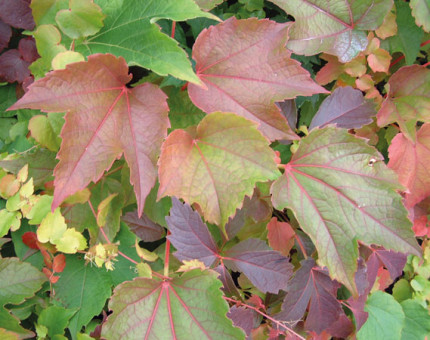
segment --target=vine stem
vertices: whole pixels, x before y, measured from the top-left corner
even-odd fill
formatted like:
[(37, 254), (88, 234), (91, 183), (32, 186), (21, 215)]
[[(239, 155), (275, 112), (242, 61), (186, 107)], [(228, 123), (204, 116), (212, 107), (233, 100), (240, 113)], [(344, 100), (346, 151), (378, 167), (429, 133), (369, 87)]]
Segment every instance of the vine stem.
[[(118, 254), (132, 263), (136, 265), (139, 264), (139, 263), (128, 256), (122, 252), (118, 250)], [(107, 243), (110, 244), (111, 244), (111, 242), (105, 232), (102, 226), (99, 229)], [(167, 276), (163, 275), (160, 274), (154, 271), (152, 271), (152, 274), (157, 277), (164, 280), (169, 279)], [(96, 214), (93, 206), (90, 200), (88, 200), (88, 203), (93, 214), (96, 219), (97, 219), (97, 215)]]
[[(399, 62), (405, 58), (405, 55), (403, 55), (399, 57), (392, 62), (391, 63), (389, 67), (391, 68), (392, 67)], [(420, 47), (422, 47), (428, 44), (430, 44), (430, 40), (428, 40), (420, 44)], [(430, 64), (428, 63), (424, 65), (427, 66), (427, 64)]]
[(302, 252), (305, 259), (309, 258), (308, 257), (304, 246), (300, 238), (296, 233), (295, 236), (294, 236)]
[(251, 306), (238, 300), (223, 296), (223, 298), (227, 301), (234, 303), (237, 305), (246, 307), (253, 310), (272, 322), (277, 325), (283, 328), (287, 331), (298, 337), (298, 338), (302, 340), (306, 340), (306, 339), (284, 324), (273, 318), (261, 311), (257, 308), (253, 306)]

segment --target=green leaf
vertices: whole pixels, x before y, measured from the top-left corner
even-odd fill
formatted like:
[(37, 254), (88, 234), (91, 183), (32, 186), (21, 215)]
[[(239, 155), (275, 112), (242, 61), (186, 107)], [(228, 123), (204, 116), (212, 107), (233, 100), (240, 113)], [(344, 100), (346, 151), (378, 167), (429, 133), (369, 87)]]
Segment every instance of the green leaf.
[(48, 331), (47, 335), (52, 338), (56, 335), (63, 335), (64, 331), (67, 326), (70, 319), (76, 312), (76, 310), (72, 310), (57, 306), (50, 306), (47, 308), (42, 310), (38, 318), (37, 323), (40, 326), (45, 326)]
[(176, 196), (182, 198), (189, 204), (198, 203), (208, 221), (217, 224), (223, 228), (229, 217), (233, 215), (237, 208), (241, 208), (245, 195), (252, 196), (256, 182), (276, 179), (279, 175), (274, 158), (274, 152), (269, 148), (267, 139), (257, 130), (256, 124), (244, 118), (231, 113), (221, 113), (217, 112), (206, 116), (195, 129), (176, 130), (171, 133), (163, 144), (159, 164), (159, 174), (160, 186), (158, 194), (158, 198), (166, 196)]
[(69, 254), (73, 254), (80, 250), (84, 250), (87, 246), (87, 242), (84, 236), (73, 228), (70, 228), (65, 231), (60, 239), (56, 241), (55, 245), (58, 251)]
[(400, 340), (403, 326), (405, 319), (405, 315), (400, 304), (390, 295), (381, 291), (377, 291), (370, 296), (367, 301), (364, 310), (369, 313), (367, 320), (357, 334), (357, 340), (377, 340), (381, 339)]
[(41, 287), (46, 280), (45, 275), (28, 263), (21, 262), (16, 258), (0, 258), (0, 327), (19, 334), (21, 338), (31, 337), (33, 333), (21, 327), (18, 320), (2, 307), (6, 304), (19, 304), (25, 301), (25, 299), (33, 296)]
[(273, 203), (276, 209), (281, 210), (288, 207), (293, 211), (301, 227), (310, 237), (317, 248), (319, 265), (328, 267), (331, 277), (342, 283), (353, 293), (357, 293), (354, 277), (357, 267), (357, 240), (369, 244), (377, 244), (396, 251), (420, 254), (420, 249), (415, 239), (406, 210), (402, 204), (402, 197), (395, 191), (401, 188), (397, 181), (397, 175), (385, 166), (382, 156), (362, 139), (356, 138), (345, 130), (332, 127), (314, 130), (302, 140), (297, 151), (286, 166), (284, 175), (273, 183), (271, 190)]
[(161, 281), (142, 278), (138, 278), (120, 285), (116, 288), (114, 294), (109, 303), (109, 307), (113, 312), (103, 326), (102, 336), (111, 339), (135, 339), (139, 338), (154, 339), (219, 339), (225, 340), (230, 339), (244, 339), (244, 333), (237, 328), (233, 327), (232, 322), (226, 316), (228, 309), (227, 303), (223, 300), (221, 290), (222, 283), (217, 278), (217, 273), (213, 271), (201, 271), (197, 269), (188, 272), (181, 276), (170, 281)]
[(93, 0), (69, 0), (69, 9), (60, 10), (56, 15), (55, 20), (62, 31), (72, 39), (78, 39), (92, 35), (98, 32), (103, 26), (103, 21), (105, 17), (102, 12), (100, 7), (92, 2)]
[(57, 303), (68, 309), (77, 309), (76, 313), (70, 320), (69, 329), (73, 339), (76, 339), (76, 335), (81, 329), (81, 327), (88, 324), (94, 316), (99, 314), (105, 304), (106, 300), (111, 294), (111, 287), (112, 283), (109, 275), (105, 269), (95, 267), (85, 263), (85, 261), (77, 256), (66, 256), (66, 266), (55, 286), (55, 299)]
[(69, 0), (32, 0), (30, 6), (32, 10), (32, 14), (35, 22), (36, 22), (37, 26), (42, 25), (51, 24), (55, 24), (55, 17), (58, 11), (62, 9), (67, 9)]
[(29, 122), (28, 129), (30, 130), (32, 137), (36, 139), (37, 142), (51, 151), (56, 152), (59, 150), (61, 143), (61, 139), (59, 136), (62, 127), (64, 123), (63, 115), (56, 113), (50, 113), (46, 116), (42, 115), (37, 115), (31, 118)]
[(402, 1), (396, 1), (396, 12), (397, 34), (394, 36), (388, 39), (390, 46), (390, 53), (399, 52), (405, 54), (405, 60), (407, 65), (412, 65), (415, 61), (418, 55), (420, 49), (420, 45), (424, 32), (416, 25), (411, 13), (411, 9), (407, 3)]
[(1, 118), (6, 117), (12, 117), (16, 114), (13, 112), (6, 112), (6, 109), (12, 105), (16, 100), (16, 88), (14, 84), (10, 84), (6, 86), (0, 86), (0, 116)]
[(430, 0), (411, 0), (409, 4), (411, 8), (412, 12), (412, 14), (415, 18), (416, 23), (418, 26), (422, 26), (423, 28), (426, 32), (430, 32)]
[(37, 29), (33, 34), (36, 41), (37, 50), (41, 58), (38, 59), (29, 66), (29, 68), (33, 74), (37, 77), (43, 77), (45, 73), (51, 70), (52, 68), (51, 64), (52, 60), (58, 53), (65, 52), (66, 48), (61, 44), (61, 34), (58, 30), (54, 25), (40, 25)]
[(195, 1), (199, 6), (202, 9), (208, 11), (220, 4), (226, 0), (195, 0)]
[(430, 336), (430, 315), (428, 310), (421, 305), (418, 301), (414, 300), (406, 300), (401, 303), (405, 317), (405, 321), (401, 339), (404, 340), (420, 340), (426, 337)]
[(295, 22), (290, 31), (287, 46), (297, 54), (312, 55), (323, 52), (335, 55), (344, 63), (349, 61), (366, 48), (367, 40), (366, 31), (377, 29), (382, 23), (385, 16), (390, 10), (393, 4), (393, 0), (363, 0), (357, 1), (333, 0), (329, 1), (307, 0), (270, 0), (295, 18)]
[(46, 216), (42, 221), (37, 231), (37, 237), (40, 242), (44, 243), (49, 242), (55, 245), (57, 241), (60, 240), (64, 233), (67, 229), (67, 225), (64, 218), (61, 213), (61, 211), (58, 207), (54, 212), (49, 212)]
[(120, 1), (98, 0), (97, 3), (107, 16), (104, 27), (99, 33), (83, 42), (82, 46), (77, 46), (76, 50), (86, 55), (97, 53), (108, 53), (124, 57), (129, 65), (138, 65), (152, 70), (161, 75), (170, 74), (178, 78), (200, 84), (199, 80), (193, 71), (189, 60), (185, 52), (178, 46), (177, 42), (161, 32), (159, 27), (152, 23), (161, 18), (181, 21), (198, 17), (215, 18), (212, 14), (201, 11), (193, 0), (165, 0), (161, 2), (157, 0), (147, 0), (144, 7), (141, 1), (137, 0)]
[(15, 211), (11, 212), (5, 209), (1, 210), (0, 211), (0, 237), (4, 236), (8, 233), (10, 229), (14, 230), (18, 229), (21, 223), (21, 216), (20, 212)]
[(66, 52), (61, 52), (56, 55), (52, 60), (52, 67), (54, 70), (65, 69), (67, 65), (76, 62), (80, 62), (85, 60), (85, 59), (82, 54), (72, 51), (64, 51)]

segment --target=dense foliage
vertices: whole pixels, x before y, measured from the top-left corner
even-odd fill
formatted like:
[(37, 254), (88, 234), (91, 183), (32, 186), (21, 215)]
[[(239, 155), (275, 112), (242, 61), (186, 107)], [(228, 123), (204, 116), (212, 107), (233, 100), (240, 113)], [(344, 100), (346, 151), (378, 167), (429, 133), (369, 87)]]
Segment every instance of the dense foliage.
[(430, 2), (426, 0), (269, 0), (0, 0), (0, 338), (5, 339), (189, 339), (423, 339), (430, 334), (430, 61)]

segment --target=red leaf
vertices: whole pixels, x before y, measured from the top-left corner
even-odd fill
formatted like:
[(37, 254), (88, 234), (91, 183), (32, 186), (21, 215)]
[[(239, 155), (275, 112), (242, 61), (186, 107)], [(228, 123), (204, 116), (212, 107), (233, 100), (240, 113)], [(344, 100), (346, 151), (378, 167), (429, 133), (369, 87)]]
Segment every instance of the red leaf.
[(388, 150), (390, 159), (388, 165), (392, 169), (399, 175), (399, 182), (407, 188), (405, 204), (407, 207), (411, 207), (418, 203), (425, 198), (430, 195), (430, 124), (423, 125), (417, 133), (416, 139), (415, 143), (410, 140), (400, 133), (394, 137)]
[(201, 32), (193, 47), (193, 58), (196, 62), (196, 70), (197, 74), (207, 88), (204, 89), (190, 83), (188, 88), (190, 97), (194, 104), (207, 113), (219, 111), (236, 113), (259, 123), (259, 128), (270, 140), (281, 139), (298, 139), (289, 126), (286, 119), (280, 112), (275, 102), (294, 98), (299, 95), (307, 96), (317, 93), (326, 93), (327, 91), (313, 82), (307, 71), (300, 67), (300, 63), (290, 58), (291, 53), (285, 49), (285, 45), (290, 24), (279, 24), (269, 20), (258, 20), (254, 18), (243, 20), (238, 20), (233, 17), (224, 22)]
[(313, 331), (319, 334), (326, 329), (330, 328), (339, 318), (343, 314), (341, 305), (337, 299), (336, 295), (339, 284), (332, 280), (329, 276), (327, 271), (316, 266), (313, 259), (309, 259), (301, 262), (302, 266), (296, 273), (289, 286), (287, 295), (282, 306), (282, 312), (276, 315), (276, 319), (291, 323), (295, 323), (301, 320), (309, 304), (309, 310), (304, 327), (308, 330)]
[(37, 244), (37, 237), (36, 233), (32, 232), (25, 232), (22, 236), (22, 240), (25, 245), (32, 249), (39, 249), (38, 245)]
[(28, 30), (33, 30), (35, 24), (33, 18), (31, 9), (29, 5), (29, 1), (21, 0), (2, 0), (0, 3), (0, 19), (4, 22), (16, 28), (22, 28)]
[(414, 232), (417, 237), (421, 237), (426, 235), (430, 238), (430, 234), (429, 221), (427, 216), (422, 216), (414, 220), (414, 223), (413, 228)]
[(132, 232), (142, 240), (146, 242), (151, 242), (156, 241), (160, 239), (164, 236), (164, 229), (159, 225), (151, 220), (144, 214), (139, 218), (137, 211), (132, 212), (128, 212), (120, 219), (127, 224)]
[(21, 83), (26, 78), (31, 75), (28, 67), (30, 63), (21, 58), (20, 52), (16, 49), (12, 49), (8, 50), (0, 55), (0, 81), (12, 82), (17, 82)]
[(345, 129), (359, 128), (372, 122), (372, 117), (376, 115), (375, 107), (370, 101), (366, 101), (360, 91), (349, 86), (347, 87), (339, 87), (328, 97), (323, 101), (318, 111), (312, 120), (310, 125), (310, 129), (317, 127), (323, 127), (328, 124), (334, 124)]
[(54, 272), (59, 273), (63, 272), (64, 269), (66, 265), (66, 258), (64, 254), (58, 254), (58, 255), (54, 257), (53, 264), (53, 270)]
[(130, 168), (130, 180), (133, 185), (137, 198), (138, 214), (141, 215), (145, 199), (155, 181), (156, 175), (156, 162), (162, 142), (166, 135), (168, 124), (166, 97), (157, 86), (147, 83), (129, 89), (125, 86), (131, 80), (125, 60), (111, 55), (96, 54), (89, 57), (87, 62), (81, 62), (68, 65), (66, 69), (51, 72), (44, 78), (38, 80), (30, 86), (28, 91), (11, 109), (27, 108), (40, 109), (46, 112), (55, 112), (68, 111), (65, 117), (66, 121), (61, 133), (62, 143), (58, 157), (60, 161), (54, 171), (55, 185), (53, 209), (59, 206), (64, 199), (87, 186), (92, 181), (97, 181), (102, 175), (123, 153)]
[(268, 233), (268, 238), (269, 244), (273, 249), (278, 251), (282, 254), (286, 256), (289, 254), (291, 249), (294, 245), (294, 239), (295, 233), (290, 224), (285, 222), (279, 222), (274, 216), (267, 225)]
[(44, 267), (43, 269), (42, 267), (42, 272), (45, 274), (48, 279), (50, 279), (52, 275), (52, 273), (48, 268)]
[(12, 32), (11, 27), (0, 20), (0, 52), (5, 48), (7, 47), (10, 39), (12, 35)]
[(263, 292), (269, 292), (277, 294), (280, 289), (285, 289), (288, 281), (292, 273), (292, 266), (289, 262), (289, 258), (284, 256), (277, 252), (270, 249), (263, 240), (256, 239), (247, 239), (234, 246), (227, 251), (223, 257), (225, 265), (232, 270), (243, 272), (254, 285)]
[(189, 205), (181, 203), (177, 198), (173, 197), (172, 200), (172, 208), (170, 212), (170, 216), (165, 218), (171, 234), (167, 237), (177, 250), (174, 254), (180, 261), (187, 260), (198, 259), (208, 267), (212, 265), (215, 260), (219, 257), (217, 247), (207, 227), (202, 221), (200, 216), (197, 212), (193, 211)]

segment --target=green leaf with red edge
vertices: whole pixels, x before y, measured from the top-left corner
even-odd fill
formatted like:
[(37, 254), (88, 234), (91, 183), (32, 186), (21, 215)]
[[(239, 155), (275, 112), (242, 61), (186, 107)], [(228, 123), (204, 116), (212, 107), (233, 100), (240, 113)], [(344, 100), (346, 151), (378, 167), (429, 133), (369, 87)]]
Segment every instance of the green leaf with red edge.
[(401, 133), (397, 134), (392, 140), (391, 144), (388, 149), (390, 159), (388, 165), (388, 167), (394, 170), (399, 175), (399, 182), (407, 188), (405, 203), (406, 207), (411, 207), (418, 203), (425, 198), (430, 195), (430, 124), (427, 123), (422, 126), (417, 133), (415, 142), (410, 141)]
[(46, 276), (37, 269), (28, 263), (21, 262), (16, 258), (0, 258), (0, 327), (19, 334), (20, 338), (29, 338), (34, 336), (34, 333), (21, 327), (18, 319), (10, 314), (4, 307), (5, 304), (20, 304), (27, 298), (32, 297), (41, 287), (46, 280)]
[(412, 14), (415, 18), (416, 23), (418, 26), (422, 26), (423, 28), (426, 32), (430, 32), (430, 1), (428, 0), (411, 0), (409, 3), (410, 6), (412, 11)]
[(418, 121), (425, 122), (430, 122), (430, 69), (417, 65), (414, 65), (401, 68), (391, 76), (388, 82), (388, 91), (387, 96), (382, 105), (377, 115), (377, 120), (378, 126), (382, 127), (395, 122), (399, 124), (401, 130), (408, 139), (414, 141), (416, 136), (416, 124)]
[(401, 189), (394, 172), (387, 168), (383, 161), (383, 156), (363, 140), (351, 135), (345, 130), (331, 127), (314, 130), (302, 140), (297, 151), (286, 166), (284, 175), (273, 183), (271, 190), (273, 203), (276, 209), (290, 208), (294, 213), (301, 227), (310, 237), (317, 248), (319, 265), (328, 267), (331, 276), (341, 282), (357, 296), (357, 290), (354, 278), (358, 260), (357, 239), (366, 244), (377, 244), (396, 251), (420, 254), (420, 249), (414, 237), (406, 211), (396, 190)]
[(109, 303), (109, 307), (113, 312), (103, 326), (102, 336), (111, 339), (135, 339), (139, 338), (152, 339), (170, 338), (175, 339), (244, 339), (244, 334), (240, 329), (233, 327), (232, 322), (226, 316), (228, 309), (227, 303), (223, 300), (220, 288), (222, 284), (217, 278), (217, 274), (213, 271), (201, 271), (196, 269), (185, 273), (181, 277), (166, 281), (161, 281), (144, 278), (138, 278), (117, 286)]
[(54, 171), (55, 182), (53, 209), (59, 206), (64, 199), (87, 186), (90, 182), (99, 180), (104, 171), (110, 168), (113, 162), (123, 154), (130, 168), (130, 179), (136, 193), (139, 215), (142, 211), (145, 199), (156, 179), (156, 161), (162, 141), (166, 135), (168, 124), (166, 97), (163, 92), (154, 85), (147, 83), (130, 89), (125, 86), (131, 80), (125, 60), (111, 55), (98, 55), (89, 56), (88, 61), (68, 65), (66, 69), (54, 71), (30, 86), (29, 90), (11, 109), (27, 108), (40, 109), (46, 112), (56, 112), (67, 111), (64, 126), (61, 133), (62, 141), (61, 148), (58, 154), (59, 162)]
[(242, 205), (245, 195), (251, 196), (257, 181), (275, 180), (279, 175), (273, 150), (269, 147), (267, 139), (257, 130), (256, 124), (240, 116), (230, 113), (213, 113), (205, 117), (196, 128), (187, 130), (176, 130), (171, 133), (163, 144), (159, 164), (159, 179), (160, 183), (158, 198), (169, 195), (182, 198), (189, 204), (198, 203), (205, 217), (209, 222), (214, 223), (223, 228), (231, 215)]
[(312, 55), (324, 52), (338, 56), (339, 60), (345, 63), (354, 58), (359, 52), (364, 51), (367, 45), (366, 31), (377, 29), (382, 23), (384, 18), (393, 6), (393, 0), (333, 0), (329, 1), (307, 0), (270, 0), (295, 18), (295, 22), (291, 29), (287, 47), (298, 54)]
[(207, 89), (190, 84), (188, 88), (190, 97), (194, 104), (207, 113), (218, 111), (233, 112), (259, 123), (259, 128), (270, 140), (281, 139), (299, 139), (291, 129), (286, 119), (274, 102), (294, 98), (299, 95), (306, 96), (327, 91), (312, 81), (308, 72), (301, 67), (299, 62), (290, 58), (291, 53), (285, 49), (285, 45), (290, 24), (281, 24), (268, 20), (258, 20), (254, 18), (243, 20), (238, 20), (233, 17), (224, 22), (201, 32), (193, 47), (193, 58), (196, 62), (196, 73)]

